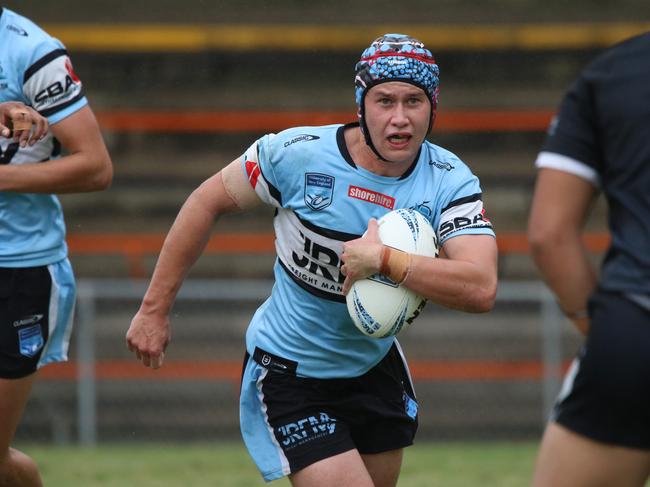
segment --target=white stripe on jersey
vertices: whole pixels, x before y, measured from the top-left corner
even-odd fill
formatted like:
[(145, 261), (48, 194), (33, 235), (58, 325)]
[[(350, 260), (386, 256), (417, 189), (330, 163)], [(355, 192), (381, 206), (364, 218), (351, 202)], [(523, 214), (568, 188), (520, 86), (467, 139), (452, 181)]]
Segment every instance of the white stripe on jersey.
[(444, 211), (441, 215), (438, 231), (439, 239), (441, 245), (447, 239), (451, 237), (456, 231), (474, 228), (491, 228), (491, 223), (483, 217), (484, 212), (482, 200), (478, 199), (477, 200), (464, 203), (450, 207)]
[[(54, 346), (52, 338), (56, 329), (59, 318), (60, 305), (59, 300), (59, 290), (60, 292), (59, 283), (55, 280), (54, 266), (48, 266), (48, 271), (50, 275), (51, 287), (49, 306), (48, 340), (42, 353), (42, 357), (47, 356), (50, 348)], [(67, 357), (67, 343), (62, 344), (65, 351), (66, 359)]]
[[(22, 148), (14, 146), (12, 151), (17, 150), (7, 162), (13, 164), (31, 163), (49, 160), (51, 156), (54, 147), (53, 136), (49, 131), (45, 137), (32, 146), (28, 145), (26, 147)], [(0, 138), (0, 155), (7, 154), (11, 144), (13, 143), (11, 139)]]
[(67, 361), (70, 339), (72, 331), (76, 296), (73, 272), (69, 261), (65, 259), (48, 266), (48, 270), (51, 280), (51, 290), (49, 306), (49, 314), (48, 339), (38, 364), (39, 368), (47, 363)]
[(546, 168), (553, 169), (569, 173), (590, 181), (595, 187), (600, 188), (600, 179), (598, 173), (591, 167), (577, 160), (564, 155), (547, 151), (541, 151), (536, 159), (535, 166), (538, 168)]
[[(279, 458), (282, 469), (282, 472), (284, 476), (291, 474), (289, 462), (284, 452), (275, 435), (274, 430), (269, 421), (267, 412), (268, 408), (264, 400), (265, 397), (263, 391), (262, 385), (265, 378), (268, 374), (268, 370), (263, 368), (256, 382), (257, 395), (260, 405), (260, 411), (263, 418), (263, 421), (266, 426), (271, 441), (274, 446)], [(251, 356), (249, 360), (254, 360)]]
[(280, 260), (293, 276), (319, 293), (329, 293), (342, 296), (342, 283), (344, 278), (340, 270), (340, 257), (343, 247), (343, 241), (321, 235), (307, 228), (298, 218), (292, 210), (280, 208), (274, 222), (276, 238), (276, 251)]
[(570, 367), (566, 374), (560, 391), (558, 394), (556, 401), (558, 404), (565, 400), (572, 392), (575, 380), (580, 368), (580, 360), (576, 357), (572, 362)]
[(394, 343), (399, 354), (402, 360), (406, 374), (408, 378), (411, 389), (413, 392), (413, 399), (417, 400), (415, 389), (410, 371), (407, 361), (402, 348), (396, 337)]
[(76, 97), (81, 93), (82, 87), (82, 83), (73, 72), (71, 62), (68, 56), (62, 53), (62, 54), (43, 66), (31, 76), (23, 86), (23, 91), (26, 97), (31, 100), (35, 109), (40, 112), (53, 109), (68, 102)]

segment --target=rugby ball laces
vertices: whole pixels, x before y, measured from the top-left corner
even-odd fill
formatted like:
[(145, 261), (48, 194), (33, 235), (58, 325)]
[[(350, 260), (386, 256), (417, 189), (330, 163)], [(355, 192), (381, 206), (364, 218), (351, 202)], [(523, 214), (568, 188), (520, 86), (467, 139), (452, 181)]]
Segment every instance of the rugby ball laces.
[[(403, 329), (412, 323), (422, 310), (426, 302), (425, 298), (405, 287), (380, 274), (376, 274), (355, 282), (346, 296), (346, 302), (349, 313), (356, 327), (367, 336), (381, 338), (397, 335)], [(434, 257), (438, 257), (438, 248), (436, 234), (429, 222), (422, 214), (412, 209), (397, 209), (386, 214), (378, 220), (379, 236), (383, 244), (413, 254)]]

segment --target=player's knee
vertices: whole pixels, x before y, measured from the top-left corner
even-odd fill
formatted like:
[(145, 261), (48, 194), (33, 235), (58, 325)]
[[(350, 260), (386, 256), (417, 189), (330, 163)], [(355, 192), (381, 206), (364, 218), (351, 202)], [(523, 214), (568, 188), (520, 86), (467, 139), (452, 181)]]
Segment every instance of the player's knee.
[(42, 487), (42, 483), (39, 471), (35, 461), (31, 457), (20, 451), (9, 447), (8, 449), (0, 453), (0, 487)]

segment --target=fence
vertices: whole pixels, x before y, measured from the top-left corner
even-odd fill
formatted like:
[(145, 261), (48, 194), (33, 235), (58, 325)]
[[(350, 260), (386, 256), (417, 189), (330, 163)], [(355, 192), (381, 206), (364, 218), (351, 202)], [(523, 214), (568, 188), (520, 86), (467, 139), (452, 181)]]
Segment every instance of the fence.
[[(90, 445), (103, 441), (145, 440), (214, 439), (237, 435), (237, 394), (245, 327), (254, 307), (269, 295), (271, 280), (187, 280), (179, 295), (175, 313), (174, 337), (164, 367), (156, 372), (142, 366), (125, 350), (124, 333), (146, 287), (146, 281), (127, 279), (83, 279), (79, 281), (78, 314), (71, 363), (45, 366), (25, 416), (18, 438)], [(421, 436), (432, 438), (527, 438), (539, 433), (558, 388), (561, 375), (574, 351), (576, 338), (571, 334), (548, 290), (539, 282), (501, 282), (494, 312), (487, 315), (469, 315), (429, 306), (414, 325), (399, 337), (408, 357), (421, 404)]]

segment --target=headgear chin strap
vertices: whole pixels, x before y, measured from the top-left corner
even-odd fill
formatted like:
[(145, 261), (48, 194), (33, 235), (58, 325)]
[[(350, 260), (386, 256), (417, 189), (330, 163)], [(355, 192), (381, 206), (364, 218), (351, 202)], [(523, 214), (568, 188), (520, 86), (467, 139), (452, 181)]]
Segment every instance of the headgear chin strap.
[(374, 40), (370, 46), (363, 52), (359, 61), (355, 67), (355, 99), (359, 109), (359, 121), (366, 143), (377, 156), (382, 160), (390, 162), (380, 154), (372, 141), (365, 118), (365, 97), (369, 89), (374, 86), (385, 82), (396, 81), (406, 82), (422, 89), (427, 96), (431, 104), (431, 115), (427, 135), (431, 132), (435, 120), (439, 89), (439, 69), (431, 52), (418, 40), (402, 34), (387, 34)]

